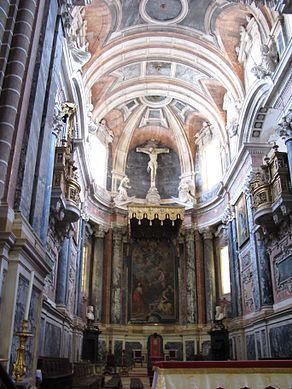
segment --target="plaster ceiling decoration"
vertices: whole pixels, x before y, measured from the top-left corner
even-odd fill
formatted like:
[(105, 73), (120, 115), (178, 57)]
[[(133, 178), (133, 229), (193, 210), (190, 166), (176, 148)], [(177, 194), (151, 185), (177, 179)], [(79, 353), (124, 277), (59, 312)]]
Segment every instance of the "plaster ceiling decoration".
[(171, 102), (171, 98), (166, 96), (158, 95), (147, 95), (149, 96), (141, 97), (141, 101), (146, 105), (150, 107), (155, 108), (162, 107), (167, 105)]
[(185, 0), (142, 0), (140, 7), (140, 14), (144, 21), (155, 24), (165, 24), (178, 23), (184, 19), (188, 12), (188, 2)]
[[(127, 156), (133, 148), (144, 143), (153, 138), (176, 152), (179, 157), (182, 180), (192, 179), (195, 175), (195, 135), (199, 133), (205, 122), (211, 123), (222, 147), (227, 149), (233, 147), (234, 151), (225, 151), (234, 154), (240, 145), (235, 131), (228, 133), (227, 126), (237, 129), (234, 120), (238, 120), (236, 107), (241, 105), (247, 93), (242, 63), (239, 62), (236, 50), (241, 41), (241, 31), (253, 16), (264, 36), (268, 37), (270, 33), (268, 29), (273, 15), (266, 10), (264, 12), (253, 4), (246, 6), (241, 2), (236, 3), (225, 0), (92, 0), (92, 5), (85, 8), (85, 16), (88, 21), (89, 50), (92, 58), (82, 69), (89, 101), (93, 105), (92, 116), (98, 123), (104, 117), (114, 135), (112, 152), (113, 168), (113, 190), (117, 190), (118, 182), (125, 174)], [(98, 36), (100, 39), (98, 48), (96, 44), (94, 18), (101, 18), (97, 11), (102, 12), (102, 26)], [(253, 138), (260, 133), (254, 131)]]
[(139, 127), (140, 128), (147, 125), (158, 126), (164, 127), (165, 128), (169, 128), (169, 125), (166, 116), (165, 112), (163, 109), (159, 108), (153, 109), (155, 108), (147, 108), (144, 112), (140, 122)]

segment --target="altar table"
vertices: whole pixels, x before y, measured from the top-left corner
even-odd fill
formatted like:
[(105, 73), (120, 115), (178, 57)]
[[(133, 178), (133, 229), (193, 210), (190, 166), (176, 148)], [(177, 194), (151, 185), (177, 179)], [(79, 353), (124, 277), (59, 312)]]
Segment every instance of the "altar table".
[(176, 389), (180, 388), (185, 389), (292, 389), (292, 360), (258, 360), (254, 361), (206, 361), (184, 362), (155, 362), (152, 389)]

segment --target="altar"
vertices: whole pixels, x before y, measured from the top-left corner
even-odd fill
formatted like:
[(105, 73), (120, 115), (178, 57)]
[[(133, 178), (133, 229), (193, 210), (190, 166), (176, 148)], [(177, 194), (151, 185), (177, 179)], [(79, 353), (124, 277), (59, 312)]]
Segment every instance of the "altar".
[(154, 369), (154, 375), (152, 385), (152, 389), (170, 389), (174, 388), (195, 389), (240, 389), (244, 388), (261, 389), (287, 389), (292, 387), (292, 360), (257, 360), (255, 361), (209, 361), (187, 362), (156, 362)]

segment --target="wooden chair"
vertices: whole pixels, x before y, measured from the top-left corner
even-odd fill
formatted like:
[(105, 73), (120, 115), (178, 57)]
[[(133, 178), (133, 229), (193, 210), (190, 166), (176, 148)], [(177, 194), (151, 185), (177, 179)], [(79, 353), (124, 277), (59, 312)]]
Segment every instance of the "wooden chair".
[(136, 362), (141, 364), (141, 368), (142, 367), (143, 361), (142, 350), (140, 349), (135, 349), (131, 350), (133, 351), (133, 356), (134, 368), (136, 363)]

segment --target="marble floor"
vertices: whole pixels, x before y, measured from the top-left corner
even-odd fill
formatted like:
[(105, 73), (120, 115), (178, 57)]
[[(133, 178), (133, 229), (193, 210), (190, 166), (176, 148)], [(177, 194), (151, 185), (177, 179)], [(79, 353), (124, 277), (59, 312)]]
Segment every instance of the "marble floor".
[[(146, 364), (141, 365), (143, 366), (138, 366), (134, 367), (129, 371), (128, 376), (123, 376), (125, 375), (121, 374), (121, 378), (123, 387), (123, 389), (130, 389), (130, 386), (131, 378), (140, 378), (140, 379), (144, 386), (144, 389), (150, 389), (150, 383), (149, 378), (147, 372), (147, 368)], [(105, 381), (106, 382), (110, 380), (112, 376), (106, 376)]]

